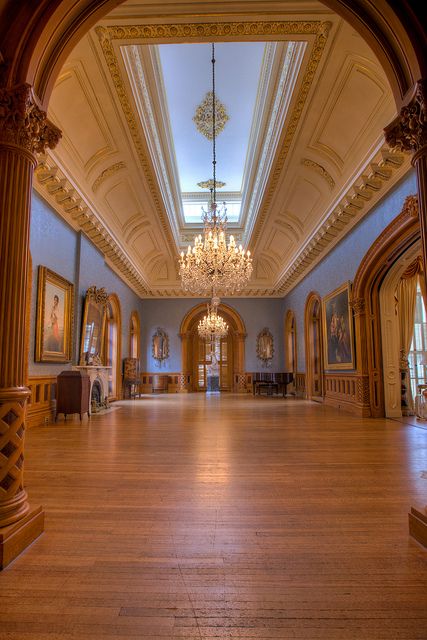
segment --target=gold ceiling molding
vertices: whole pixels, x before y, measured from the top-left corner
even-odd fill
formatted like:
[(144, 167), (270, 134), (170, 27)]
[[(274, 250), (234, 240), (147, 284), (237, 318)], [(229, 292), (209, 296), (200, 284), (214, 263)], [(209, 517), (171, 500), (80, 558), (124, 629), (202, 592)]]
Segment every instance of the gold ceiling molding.
[[(317, 263), (336, 243), (343, 237), (348, 225), (352, 226), (364, 216), (379, 199), (383, 194), (386, 182), (393, 178), (398, 170), (403, 167), (408, 158), (404, 153), (389, 150), (387, 147), (383, 147), (355, 181), (352, 186), (346, 193), (338, 205), (334, 207), (320, 228), (300, 252), (278, 282), (275, 288), (277, 292), (283, 295), (289, 292)], [(367, 208), (366, 204), (371, 200), (375, 200)]]
[(95, 193), (103, 182), (109, 177), (113, 175), (122, 169), (126, 168), (125, 162), (121, 161), (110, 166), (101, 172), (101, 174), (97, 177), (92, 186), (93, 193)]
[[(310, 33), (316, 36), (303, 78), (301, 86), (288, 125), (286, 129), (285, 136), (272, 168), (265, 193), (257, 219), (254, 226), (251, 241), (251, 248), (253, 249), (259, 237), (282, 172), (288, 153), (299, 123), (316, 71), (321, 59), (332, 24), (333, 23), (316, 21), (311, 23), (303, 22), (290, 23), (295, 30), (295, 25), (301, 25), (302, 33)], [(295, 31), (291, 31), (291, 33), (300, 33)], [(310, 24), (310, 30), (307, 29)]]
[(291, 35), (308, 36), (315, 36), (314, 42), (298, 96), (282, 146), (270, 177), (266, 195), (253, 232), (253, 245), (258, 237), (288, 152), (305, 104), (307, 96), (324, 49), (331, 26), (331, 22), (294, 20), (296, 21), (276, 21), (172, 24), (111, 26), (106, 27), (98, 26), (95, 30), (119, 100), (121, 105), (151, 193), (158, 217), (166, 236), (172, 256), (176, 251), (169, 225), (158, 188), (157, 182), (146, 154), (146, 147), (140, 134), (138, 119), (132, 108), (113, 43), (121, 40), (127, 43), (137, 41), (142, 44), (157, 44), (161, 41), (170, 40), (176, 41), (183, 40), (217, 39), (233, 37), (237, 40), (243, 40), (248, 36), (284, 38)]
[(327, 182), (332, 190), (335, 186), (335, 181), (327, 170), (321, 165), (314, 161), (307, 158), (303, 158), (301, 162), (303, 165), (312, 169), (323, 177)]
[[(195, 123), (197, 130), (209, 140), (213, 140), (213, 117), (214, 111), (212, 107), (213, 96), (213, 92), (209, 90), (203, 100), (197, 108), (194, 116), (193, 117), (193, 122)], [(215, 99), (215, 134), (217, 135), (221, 133), (229, 119), (225, 106), (216, 96)]]
[(35, 172), (37, 180), (36, 186), (37, 190), (55, 209), (59, 214), (69, 222), (71, 219), (73, 228), (80, 228), (85, 234), (114, 266), (119, 271), (123, 278), (135, 292), (142, 296), (146, 296), (149, 292), (142, 277), (101, 221), (81, 198), (50, 156), (44, 154), (39, 157), (39, 162)]
[[(198, 186), (203, 189), (213, 189), (214, 187), (214, 182), (213, 179), (211, 179), (197, 183), (197, 187)], [(226, 186), (226, 183), (221, 181), (215, 180), (215, 185), (217, 189)]]

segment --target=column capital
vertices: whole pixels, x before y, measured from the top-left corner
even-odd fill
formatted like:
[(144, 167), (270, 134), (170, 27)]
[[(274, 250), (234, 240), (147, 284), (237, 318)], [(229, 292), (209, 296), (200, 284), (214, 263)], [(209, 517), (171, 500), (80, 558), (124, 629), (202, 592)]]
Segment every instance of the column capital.
[(385, 128), (385, 138), (388, 145), (399, 150), (412, 152), (416, 156), (422, 153), (427, 154), (427, 80), (423, 79), (416, 83), (413, 96), (408, 104), (402, 108), (396, 119)]
[(366, 312), (365, 311), (365, 299), (361, 297), (352, 300), (351, 305), (352, 308), (355, 316), (357, 315), (361, 315)]
[(26, 83), (9, 88), (0, 88), (0, 144), (12, 145), (24, 150), (31, 154), (42, 153), (48, 148), (54, 149), (61, 137), (61, 131), (52, 123), (48, 120), (46, 112), (39, 108), (32, 86)]

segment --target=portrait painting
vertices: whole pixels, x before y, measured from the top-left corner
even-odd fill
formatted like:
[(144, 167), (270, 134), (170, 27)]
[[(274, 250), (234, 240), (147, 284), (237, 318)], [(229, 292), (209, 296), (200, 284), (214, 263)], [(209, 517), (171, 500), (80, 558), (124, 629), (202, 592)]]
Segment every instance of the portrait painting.
[(350, 301), (351, 283), (347, 282), (323, 298), (322, 302), (323, 308), (324, 349), (325, 353), (325, 369), (345, 369), (350, 370), (355, 368), (353, 341), (353, 322), (352, 311), (350, 305)]
[(39, 266), (38, 277), (38, 291), (35, 360), (41, 362), (67, 362), (71, 360), (72, 342), (73, 291), (73, 284), (44, 266)]

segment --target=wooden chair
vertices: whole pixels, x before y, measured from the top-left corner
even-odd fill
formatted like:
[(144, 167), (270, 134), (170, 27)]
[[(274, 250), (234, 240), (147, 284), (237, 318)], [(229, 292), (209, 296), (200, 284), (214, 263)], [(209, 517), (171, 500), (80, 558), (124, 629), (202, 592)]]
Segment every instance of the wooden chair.
[(140, 397), (141, 393), (140, 386), (140, 366), (138, 358), (124, 358), (124, 375), (123, 380), (124, 398), (126, 398), (127, 389), (129, 391), (129, 399), (136, 396)]

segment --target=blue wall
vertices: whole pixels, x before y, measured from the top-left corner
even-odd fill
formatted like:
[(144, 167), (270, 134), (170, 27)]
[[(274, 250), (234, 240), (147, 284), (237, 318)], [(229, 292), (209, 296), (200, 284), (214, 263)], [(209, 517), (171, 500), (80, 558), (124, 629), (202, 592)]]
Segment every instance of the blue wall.
[[(142, 301), (105, 263), (102, 254), (82, 233), (74, 231), (66, 222), (61, 219), (43, 199), (33, 192), (30, 237), (30, 247), (33, 269), (31, 309), (31, 323), (29, 365), (29, 375), (55, 375), (77, 363), (79, 358), (82, 314), (85, 294), (89, 286), (105, 287), (108, 293), (116, 293), (120, 299), (122, 318), (122, 357), (128, 356), (130, 315), (133, 310), (137, 310), (142, 321)], [(34, 363), (36, 320), (38, 265), (45, 266), (73, 283), (75, 287), (75, 299), (74, 310), (75, 318), (73, 336), (73, 363)]]
[(282, 303), (282, 317), (285, 317), (287, 310), (292, 309), (295, 313), (297, 328), (298, 358), (298, 371), (305, 372), (304, 317), (305, 304), (308, 294), (312, 291), (316, 291), (322, 297), (335, 289), (348, 280), (352, 281), (362, 259), (374, 241), (384, 229), (401, 211), (406, 197), (417, 192), (415, 171), (411, 171), (384, 199), (380, 201), (366, 217), (300, 282), (284, 299)]
[[(224, 298), (223, 302), (236, 310), (240, 315), (246, 327), (247, 337), (245, 343), (245, 371), (283, 371), (283, 340), (282, 299), (262, 299)], [(158, 327), (164, 329), (169, 336), (169, 346), (170, 356), (162, 365), (161, 370), (167, 372), (176, 372), (181, 371), (181, 340), (179, 336), (181, 322), (188, 311), (202, 301), (201, 299), (177, 299), (157, 300), (144, 300), (142, 328), (143, 342), (145, 347), (142, 359), (142, 367), (147, 371), (153, 372), (160, 369), (151, 354), (151, 344), (152, 336)], [(256, 339), (258, 334), (264, 327), (268, 327), (273, 335), (274, 343), (274, 357), (271, 365), (267, 370), (256, 356)]]

